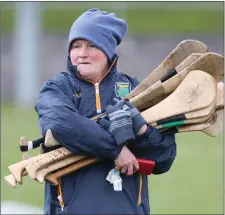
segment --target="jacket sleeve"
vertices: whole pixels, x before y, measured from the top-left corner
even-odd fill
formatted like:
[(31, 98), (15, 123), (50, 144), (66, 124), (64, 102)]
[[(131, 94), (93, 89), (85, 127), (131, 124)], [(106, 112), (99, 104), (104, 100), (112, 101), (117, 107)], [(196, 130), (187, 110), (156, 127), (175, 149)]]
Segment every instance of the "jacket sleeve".
[(153, 174), (161, 174), (167, 172), (170, 168), (171, 167), (176, 155), (176, 148), (175, 135), (166, 135), (162, 133), (161, 133), (156, 129), (153, 127), (149, 125), (146, 132), (143, 134), (139, 136), (137, 136), (135, 146), (135, 151), (134, 153), (136, 157), (145, 158), (145, 159), (154, 160), (155, 162), (155, 166), (153, 170)]
[(109, 132), (108, 132), (95, 122), (88, 118), (79, 114), (73, 103), (72, 99), (70, 99), (68, 95), (66, 95), (61, 86), (57, 81), (51, 80), (45, 83), (40, 92), (39, 99), (36, 104), (35, 109), (38, 114), (42, 135), (45, 135), (47, 129), (51, 129), (54, 136), (57, 141), (72, 152), (78, 154), (83, 154), (89, 156), (93, 156), (103, 158), (115, 159), (121, 151), (122, 146), (117, 146), (115, 141)]

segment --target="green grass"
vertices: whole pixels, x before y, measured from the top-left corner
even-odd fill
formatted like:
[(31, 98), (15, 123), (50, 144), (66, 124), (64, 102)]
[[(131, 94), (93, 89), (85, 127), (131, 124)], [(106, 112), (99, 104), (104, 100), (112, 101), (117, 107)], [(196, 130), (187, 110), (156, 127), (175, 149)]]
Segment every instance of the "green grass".
[(219, 136), (212, 138), (201, 132), (189, 133), (176, 135), (177, 149), (177, 156), (173, 165), (169, 172), (160, 176), (151, 176), (149, 179), (149, 185), (152, 213), (155, 214), (222, 214), (223, 210), (223, 136), (221, 133)]
[[(128, 9), (124, 15), (129, 27), (128, 30), (129, 33), (142, 34), (161, 34), (165, 33), (169, 34), (184, 33), (194, 33), (198, 32), (203, 33), (208, 33), (212, 34), (218, 32), (223, 32), (223, 11), (219, 10), (192, 10), (188, 9), (176, 10), (169, 10), (151, 9), (151, 7), (148, 7), (141, 10)], [(44, 30), (44, 33), (48, 33), (52, 32), (57, 33), (65, 33), (67, 34), (73, 22), (84, 10), (82, 9), (66, 10), (57, 9), (53, 10), (44, 10), (41, 15), (42, 22), (42, 26)], [(11, 32), (14, 26), (13, 17), (14, 11), (5, 9), (1, 11), (1, 25), (4, 32)]]
[[(1, 200), (14, 200), (28, 203), (42, 207), (43, 203), (43, 190), (44, 186), (34, 181), (27, 177), (24, 178), (23, 185), (19, 186), (15, 189), (8, 186), (4, 180), (4, 176), (8, 175), (8, 166), (21, 160), (22, 158), (19, 148), (19, 141), (21, 136), (26, 136), (30, 139), (34, 139), (40, 136), (38, 125), (38, 120), (34, 110), (22, 110), (11, 106), (1, 107), (1, 177)], [(37, 154), (39, 151), (35, 150), (32, 154)]]
[[(189, 133), (176, 135), (177, 139), (177, 157), (170, 171), (162, 175), (153, 175), (149, 177), (149, 189), (152, 214), (222, 214), (223, 210), (223, 135), (213, 138), (206, 135), (201, 132)], [(1, 195), (1, 200), (14, 200), (29, 203), (43, 208), (43, 204), (44, 186), (34, 181), (27, 177), (24, 180), (24, 184), (14, 189), (8, 186), (3, 179), (8, 173), (7, 167), (12, 164), (21, 160), (21, 155), (19, 149), (19, 138), (24, 135), (31, 139), (39, 138), (38, 120), (34, 110), (24, 110), (11, 106), (2, 106), (1, 111), (1, 157), (2, 161), (1, 176), (1, 186), (2, 190)], [(37, 149), (33, 154), (38, 153)]]

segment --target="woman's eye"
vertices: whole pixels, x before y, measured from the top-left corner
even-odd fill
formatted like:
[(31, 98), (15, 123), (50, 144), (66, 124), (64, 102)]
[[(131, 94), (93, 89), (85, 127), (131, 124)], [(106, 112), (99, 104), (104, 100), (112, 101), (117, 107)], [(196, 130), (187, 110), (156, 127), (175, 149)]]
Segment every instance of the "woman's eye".
[(72, 48), (78, 49), (79, 47), (80, 49), (80, 45), (76, 44), (75, 45), (74, 44)]
[(89, 44), (89, 47), (92, 48), (96, 48), (96, 46), (92, 44)]

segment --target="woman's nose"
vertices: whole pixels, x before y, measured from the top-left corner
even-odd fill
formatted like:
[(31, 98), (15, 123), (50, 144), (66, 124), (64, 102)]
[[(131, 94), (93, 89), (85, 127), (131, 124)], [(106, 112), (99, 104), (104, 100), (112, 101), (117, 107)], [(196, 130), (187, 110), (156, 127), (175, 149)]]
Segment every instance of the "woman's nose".
[(86, 47), (82, 47), (79, 52), (79, 57), (87, 57), (88, 55), (88, 49)]

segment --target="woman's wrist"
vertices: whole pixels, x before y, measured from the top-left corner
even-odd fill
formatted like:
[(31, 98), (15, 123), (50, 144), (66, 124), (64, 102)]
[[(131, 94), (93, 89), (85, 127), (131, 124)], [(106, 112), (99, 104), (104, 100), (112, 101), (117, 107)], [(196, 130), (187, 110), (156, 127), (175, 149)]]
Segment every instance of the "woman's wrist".
[(147, 131), (147, 127), (148, 128), (146, 124), (144, 124), (139, 130), (137, 133), (137, 136), (139, 136), (143, 134)]

